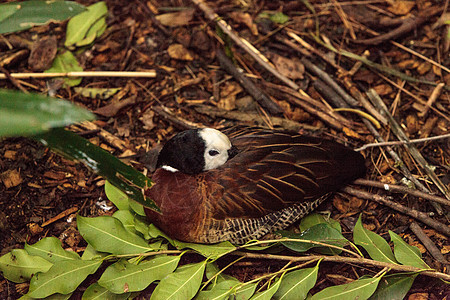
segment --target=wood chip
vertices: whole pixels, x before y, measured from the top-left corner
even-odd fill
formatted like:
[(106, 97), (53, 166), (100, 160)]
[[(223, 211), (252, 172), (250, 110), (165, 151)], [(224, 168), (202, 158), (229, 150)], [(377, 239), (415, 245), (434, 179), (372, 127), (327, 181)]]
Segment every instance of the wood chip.
[(23, 179), (21, 178), (20, 173), (19, 171), (14, 169), (15, 170), (8, 170), (0, 174), (0, 179), (3, 183), (5, 185), (6, 189), (17, 186), (22, 183)]

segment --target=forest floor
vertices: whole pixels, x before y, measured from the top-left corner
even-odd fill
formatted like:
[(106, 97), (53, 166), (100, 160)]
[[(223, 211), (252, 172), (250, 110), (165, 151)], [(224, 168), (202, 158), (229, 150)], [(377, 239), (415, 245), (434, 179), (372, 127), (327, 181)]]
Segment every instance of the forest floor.
[[(88, 124), (74, 125), (69, 128), (118, 157), (148, 152), (181, 130), (202, 126), (218, 128), (234, 124), (254, 125), (300, 132), (334, 139), (354, 149), (376, 141), (377, 135), (386, 141), (398, 141), (398, 134), (413, 139), (447, 135), (446, 138), (424, 141), (413, 146), (433, 168), (435, 179), (426, 171), (422, 162), (405, 145), (371, 147), (361, 150), (366, 159), (368, 171), (365, 179), (381, 183), (402, 185), (407, 175), (419, 185), (419, 189), (443, 198), (442, 188), (449, 188), (450, 150), (449, 128), (450, 114), (450, 51), (448, 0), (385, 1), (375, 0), (351, 1), (204, 1), (237, 36), (246, 39), (268, 60), (270, 69), (264, 67), (263, 59), (230, 38), (210, 20), (206, 11), (188, 0), (130, 1), (106, 0), (108, 8), (107, 29), (93, 44), (74, 53), (84, 71), (157, 71), (155, 78), (127, 78), (85, 77), (77, 88), (63, 86), (60, 79), (40, 79), (0, 80), (0, 88), (19, 89), (46, 94), (50, 92), (96, 112), (97, 120)], [(104, 180), (81, 164), (64, 159), (33, 140), (22, 138), (7, 138), (0, 141), (0, 255), (48, 236), (58, 237), (65, 247), (81, 253), (86, 245), (72, 221), (77, 214), (85, 216), (111, 215), (114, 210), (104, 211), (102, 203), (111, 206), (104, 193)], [(339, 193), (319, 207), (341, 223), (344, 235), (350, 236), (359, 214), (367, 228), (388, 239), (390, 229), (421, 250), (425, 262), (431, 267), (444, 273), (449, 271), (448, 264), (433, 256), (417, 235), (417, 231), (424, 233), (444, 257), (449, 258), (450, 246), (447, 236), (438, 229), (377, 202), (353, 194)], [(18, 73), (39, 72), (51, 64), (53, 48), (63, 49), (67, 22), (49, 24), (18, 33), (0, 36), (0, 72)], [(394, 193), (359, 182), (354, 187), (372, 194), (389, 195), (388, 200), (401, 204), (409, 210), (420, 210), (449, 228), (449, 206), (434, 207), (428, 200), (405, 193)], [(325, 263), (314, 291), (355, 279), (366, 273), (361, 268), (346, 264)], [(409, 299), (448, 299), (448, 286), (438, 279), (419, 275), (408, 294)], [(279, 262), (268, 264), (266, 260), (246, 259), (225, 271), (241, 280), (248, 280), (284, 265)], [(17, 299), (27, 290), (27, 284), (13, 284), (0, 276), (0, 299)], [(253, 96), (230, 72), (234, 67), (239, 67), (255, 86)], [(152, 156), (129, 161), (138, 169), (152, 175)], [(110, 98), (85, 92), (84, 88), (121, 89)], [(334, 89), (331, 80), (355, 100), (347, 100)], [(382, 99), (381, 103), (367, 97), (370, 88)], [(383, 105), (400, 126), (395, 126), (382, 110)], [(226, 63), (223, 50), (233, 53), (233, 61)], [(35, 48), (41, 49), (39, 59), (29, 54)], [(362, 116), (357, 111), (364, 111), (377, 121)], [(397, 154), (403, 164), (396, 163), (393, 153)], [(85, 6), (97, 1), (77, 1)], [(53, 42), (41, 42), (53, 37)], [(148, 297), (150, 290), (141, 297)]]

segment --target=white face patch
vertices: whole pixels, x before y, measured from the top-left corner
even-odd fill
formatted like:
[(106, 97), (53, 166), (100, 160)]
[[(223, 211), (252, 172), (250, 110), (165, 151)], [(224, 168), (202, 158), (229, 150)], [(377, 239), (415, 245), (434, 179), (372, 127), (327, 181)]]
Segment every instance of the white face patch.
[(224, 164), (228, 159), (228, 150), (230, 150), (232, 146), (230, 141), (226, 135), (217, 130), (210, 128), (204, 128), (199, 131), (199, 136), (204, 140), (205, 144), (205, 154), (204, 152), (205, 165), (204, 170), (210, 170), (218, 167)]

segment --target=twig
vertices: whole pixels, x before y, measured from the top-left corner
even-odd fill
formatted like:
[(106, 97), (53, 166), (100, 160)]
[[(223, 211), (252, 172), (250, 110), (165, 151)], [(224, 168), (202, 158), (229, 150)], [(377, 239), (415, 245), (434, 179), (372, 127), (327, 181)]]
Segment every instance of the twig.
[(431, 277), (443, 279), (449, 281), (450, 279), (450, 275), (435, 271), (431, 270), (426, 270), (410, 266), (400, 265), (394, 264), (363, 258), (358, 258), (338, 256), (328, 256), (316, 255), (296, 257), (297, 256), (288, 256), (269, 254), (263, 254), (237, 251), (232, 254), (248, 257), (246, 258), (266, 259), (281, 260), (285, 260), (294, 262), (316, 260), (322, 259), (323, 261), (353, 264), (362, 265), (360, 264), (373, 266), (381, 268), (389, 268), (393, 270), (404, 272), (418, 272), (423, 275)]
[(413, 30), (428, 20), (433, 16), (443, 10), (441, 7), (435, 8), (437, 7), (432, 7), (422, 12), (417, 16), (412, 16), (404, 20), (403, 24), (397, 28), (387, 33), (373, 38), (361, 40), (353, 40), (354, 43), (362, 44), (367, 45), (377, 45), (382, 43), (386, 41), (392, 40)]
[[(229, 111), (209, 106), (195, 106), (194, 108), (197, 112), (208, 115), (214, 118), (220, 117), (234, 120), (238, 120), (242, 122), (248, 122), (255, 123), (260, 126), (265, 126), (266, 120), (257, 113), (246, 113), (234, 111)], [(305, 124), (301, 124), (297, 122), (283, 118), (275, 117), (269, 117), (269, 118), (273, 126), (279, 126), (287, 130), (297, 132), (301, 130), (317, 131), (319, 129), (316, 127)]]
[(206, 4), (201, 0), (190, 0), (195, 4), (202, 10), (207, 18), (212, 21), (216, 23), (224, 33), (228, 35), (234, 42), (251, 56), (263, 67), (272, 74), (280, 80), (295, 90), (299, 90), (300, 88), (297, 84), (283, 75), (279, 72), (270, 64), (269, 65), (269, 60), (265, 57), (255, 48), (246, 40), (242, 38), (237, 36), (233, 31), (231, 27)]
[[(66, 77), (133, 77), (154, 78), (157, 74), (155, 70), (151, 70), (143, 72), (131, 72), (109, 71), (94, 71), (72, 72), (63, 72), (41, 73), (12, 73), (10, 74), (12, 78), (20, 79), (33, 78), (43, 78)], [(0, 79), (6, 79), (5, 74), (0, 74)]]
[(384, 183), (376, 181), (369, 180), (363, 179), (358, 179), (354, 181), (354, 183), (360, 185), (374, 187), (378, 188), (383, 189), (390, 192), (397, 193), (408, 194), (413, 196), (440, 203), (444, 205), (450, 206), (450, 201), (444, 198), (438, 196), (423, 192), (403, 186)]
[(334, 90), (335, 90), (337, 94), (343, 98), (349, 106), (353, 107), (358, 106), (358, 102), (341, 88), (331, 77), (331, 76), (322, 70), (305, 58), (302, 58), (301, 61), (309, 71), (314, 73), (318, 76), (325, 82)]
[(389, 200), (385, 197), (376, 194), (372, 194), (368, 192), (352, 188), (353, 187), (346, 187), (341, 190), (347, 193), (364, 199), (371, 200), (389, 207), (412, 217), (426, 224), (440, 232), (450, 237), (450, 227), (446, 225), (431, 218), (425, 213), (409, 208), (402, 205)]
[(271, 89), (277, 91), (281, 91), (283, 94), (283, 98), (286, 98), (286, 100), (294, 105), (301, 107), (304, 110), (320, 119), (332, 127), (341, 131), (343, 130), (343, 125), (347, 123), (348, 121), (338, 114), (335, 113), (324, 105), (324, 104), (312, 98), (308, 95), (300, 91), (298, 92), (288, 87), (278, 85), (268, 82), (264, 82), (264, 85), (269, 88), (269, 93)]
[(416, 222), (413, 222), (410, 224), (410, 228), (425, 247), (434, 258), (441, 263), (445, 264), (449, 264), (449, 262), (447, 261), (431, 239), (427, 236)]
[(162, 106), (153, 106), (151, 109), (164, 118), (168, 119), (171, 122), (177, 127), (183, 130), (200, 128), (204, 127), (204, 125), (188, 121), (183, 118), (174, 115), (174, 114), (171, 110), (166, 107), (161, 105)]
[[(445, 186), (437, 176), (433, 170), (433, 169), (428, 163), (419, 151), (414, 145), (410, 144), (403, 144), (406, 148), (411, 154), (415, 159), (416, 161), (425, 171), (438, 188), (445, 196), (446, 198), (450, 200), (450, 193)], [(389, 111), (381, 99), (376, 92), (372, 88), (368, 92), (369, 97), (373, 103), (389, 121), (392, 130), (399, 140), (410, 141), (406, 135), (403, 131), (400, 126), (389, 112)]]
[(17, 79), (12, 76), (11, 75), (4, 67), (0, 65), (0, 71), (0, 76), (5, 76), (6, 79), (9, 79), (10, 82), (24, 93), (28, 94), (29, 93), (18, 81)]
[(253, 83), (250, 79), (246, 77), (240, 72), (236, 68), (231, 60), (219, 49), (217, 52), (217, 57), (222, 67), (237, 80), (240, 84), (260, 105), (268, 110), (271, 114), (275, 115), (279, 115), (283, 113), (282, 108), (277, 104), (266, 94)]
[(430, 108), (436, 100), (440, 95), (445, 84), (443, 83), (439, 83), (434, 89), (429, 98), (425, 106), (423, 111), (418, 114), (419, 116), (423, 118), (427, 115)]
[(450, 134), (445, 134), (443, 135), (435, 136), (431, 137), (415, 139), (410, 140), (406, 141), (403, 140), (399, 141), (395, 141), (376, 143), (370, 143), (363, 146), (353, 150), (357, 151), (361, 151), (372, 147), (381, 147), (386, 146), (401, 145), (417, 143), (421, 143), (429, 141), (443, 139), (450, 138)]

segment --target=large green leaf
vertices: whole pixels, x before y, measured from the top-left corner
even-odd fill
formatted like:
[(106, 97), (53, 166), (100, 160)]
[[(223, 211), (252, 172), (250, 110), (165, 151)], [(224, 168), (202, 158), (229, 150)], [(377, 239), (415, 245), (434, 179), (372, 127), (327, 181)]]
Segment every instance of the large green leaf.
[(355, 244), (361, 246), (369, 253), (370, 257), (374, 260), (390, 263), (397, 264), (396, 260), (387, 241), (380, 236), (375, 233), (371, 231), (366, 229), (362, 226), (361, 215), (360, 215), (354, 229), (353, 236)]
[(293, 271), (288, 273), (284, 276), (279, 288), (275, 294), (274, 293), (273, 299), (284, 300), (297, 300), (306, 299), (307, 296), (310, 289), (316, 284), (319, 265), (318, 263), (315, 268), (307, 268)]
[(192, 299), (198, 291), (201, 284), (206, 263), (206, 260), (199, 263), (191, 264), (180, 267), (174, 272), (162, 279), (152, 294), (151, 300), (159, 300)]
[(410, 289), (414, 281), (418, 274), (394, 274), (392, 275), (384, 276), (380, 282), (374, 294), (370, 298), (370, 300), (394, 300), (398, 299), (400, 300), (404, 298)]
[(375, 291), (381, 278), (380, 276), (376, 278), (370, 278), (360, 279), (347, 284), (340, 285), (327, 288), (317, 293), (312, 296), (311, 300), (334, 300), (353, 299), (364, 300), (369, 298)]
[(156, 280), (160, 280), (169, 274), (171, 274), (176, 268), (180, 259), (180, 256), (160, 256), (147, 261), (144, 261), (138, 264), (132, 264), (123, 259), (108, 267), (100, 278), (98, 282), (101, 286), (116, 294), (127, 292), (141, 291)]
[(143, 253), (154, 250), (148, 245), (146, 241), (137, 235), (127, 231), (118, 219), (108, 216), (103, 216), (92, 218), (77, 216), (77, 223), (80, 233), (84, 239), (98, 251), (110, 253), (119, 255), (124, 254), (136, 254)]
[(0, 4), (0, 34), (14, 32), (28, 29), (33, 26), (46, 24), (52, 21), (62, 21), (81, 13), (85, 10), (85, 7), (73, 1), (25, 1), (20, 3), (15, 2)]
[(40, 141), (54, 151), (63, 155), (68, 158), (82, 162), (88, 167), (109, 181), (109, 182), (123, 191), (132, 199), (149, 208), (159, 211), (158, 207), (154, 203), (154, 202), (145, 196), (145, 191), (151, 187), (152, 183), (150, 179), (132, 167), (127, 165), (106, 151), (83, 138), (69, 131), (59, 128), (55, 128), (45, 133), (37, 135), (34, 138)]
[(89, 274), (93, 274), (103, 262), (100, 260), (65, 260), (59, 262), (51, 267), (48, 272), (35, 274), (31, 279), (29, 291), (27, 295), (34, 298), (41, 298), (46, 297), (55, 293), (67, 294), (73, 292)]
[[(324, 243), (330, 244), (336, 246), (341, 247), (345, 246), (348, 242), (342, 235), (340, 232), (327, 223), (320, 223), (306, 230), (300, 234), (298, 234), (288, 231), (278, 231), (284, 237), (295, 239), (309, 240)], [(282, 244), (288, 248), (294, 251), (300, 252), (304, 252), (312, 248), (316, 248), (320, 249), (322, 253), (329, 254), (337, 254), (341, 252), (341, 250), (311, 243), (290, 241), (283, 241)]]
[(20, 249), (13, 249), (13, 250), (0, 257), (0, 270), (3, 274), (3, 276), (9, 280), (17, 283), (21, 283), (29, 280), (32, 276), (38, 272), (46, 272), (52, 267), (52, 263), (38, 256), (29, 255), (26, 250)]
[(79, 121), (92, 120), (95, 118), (93, 114), (87, 110), (64, 100), (48, 97), (33, 93), (27, 94), (16, 91), (0, 89), (0, 137), (7, 136), (14, 136), (35, 134), (46, 131), (52, 128), (65, 126)]
[(395, 233), (389, 230), (389, 233), (394, 244), (394, 254), (397, 261), (404, 265), (412, 266), (423, 269), (431, 269), (422, 259), (420, 250), (416, 247), (408, 244), (399, 236)]
[(46, 237), (36, 243), (31, 245), (25, 243), (25, 250), (31, 255), (39, 256), (53, 263), (56, 263), (63, 260), (68, 260), (80, 259), (79, 255), (76, 252), (64, 250), (61, 245), (61, 241), (55, 237)]

